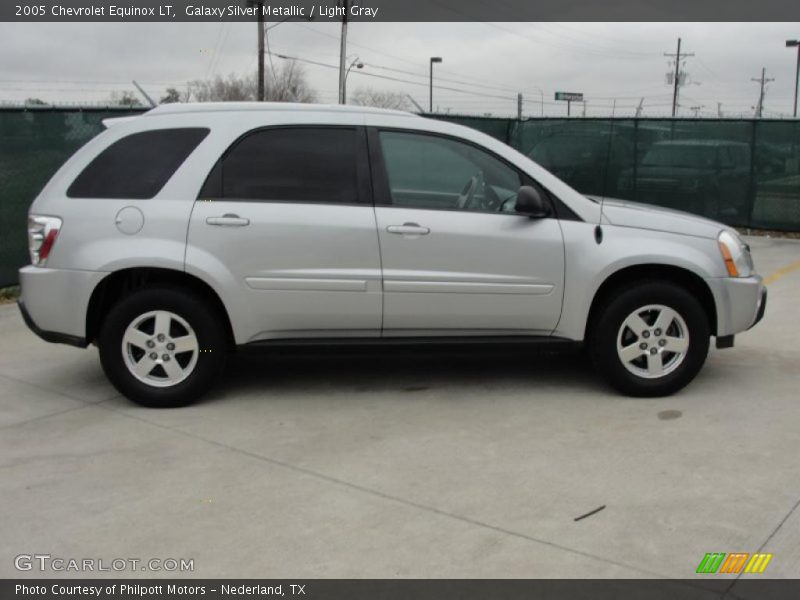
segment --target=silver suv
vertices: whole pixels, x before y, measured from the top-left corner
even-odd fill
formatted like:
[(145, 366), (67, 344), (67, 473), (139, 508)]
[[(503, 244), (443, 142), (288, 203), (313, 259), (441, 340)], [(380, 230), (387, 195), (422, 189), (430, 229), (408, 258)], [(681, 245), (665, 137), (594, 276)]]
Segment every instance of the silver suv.
[(600, 373), (622, 393), (640, 396), (665, 395), (682, 388), (700, 371), (712, 335), (720, 348), (733, 346), (733, 335), (752, 327), (763, 315), (767, 291), (754, 270), (748, 247), (731, 228), (698, 217), (643, 205), (584, 197), (519, 152), (472, 129), (400, 112), (350, 107), (255, 103), (167, 105), (140, 116), (106, 120), (107, 130), (84, 146), (55, 175), (31, 205), (29, 220), (30, 265), (21, 269), (21, 309), (26, 322), (42, 339), (84, 347), (95, 342), (106, 374), (119, 391), (140, 404), (158, 407), (188, 404), (210, 388), (230, 354), (240, 346), (333, 342), (585, 342)]

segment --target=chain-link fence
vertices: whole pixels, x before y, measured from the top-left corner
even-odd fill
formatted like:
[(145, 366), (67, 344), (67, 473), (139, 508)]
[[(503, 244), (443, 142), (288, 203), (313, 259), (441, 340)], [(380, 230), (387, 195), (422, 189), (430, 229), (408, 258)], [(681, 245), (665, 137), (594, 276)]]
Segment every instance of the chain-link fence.
[(131, 110), (97, 109), (0, 109), (0, 286), (15, 284), (18, 279), (17, 270), (28, 262), (26, 230), (27, 212), (31, 202), (59, 167), (80, 147), (103, 129), (102, 119), (129, 114)]
[[(617, 119), (530, 119), (526, 120), (434, 115), (438, 118), (476, 128), (516, 148), (583, 193), (628, 199), (691, 211), (732, 225), (800, 232), (800, 120)], [(61, 164), (84, 143), (102, 130), (102, 119), (136, 112), (130, 109), (4, 109), (0, 108), (0, 286), (17, 283), (17, 269), (27, 262), (26, 215), (31, 201)]]
[(800, 231), (800, 120), (650, 119), (531, 119), (522, 121), (468, 117), (437, 117), (478, 129), (511, 145), (583, 193), (639, 201), (692, 212), (735, 226), (793, 231)]

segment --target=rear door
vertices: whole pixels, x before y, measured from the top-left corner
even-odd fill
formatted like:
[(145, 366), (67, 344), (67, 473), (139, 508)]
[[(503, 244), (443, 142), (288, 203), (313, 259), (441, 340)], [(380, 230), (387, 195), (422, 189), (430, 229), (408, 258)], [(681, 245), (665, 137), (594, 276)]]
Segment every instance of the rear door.
[(430, 335), (479, 335), (550, 334), (555, 327), (560, 315), (564, 281), (564, 253), (562, 233), (557, 218), (533, 219), (515, 212), (516, 193), (522, 183), (534, 184), (508, 163), (469, 142), (428, 132), (370, 129), (369, 138), (376, 198), (376, 214), (383, 268), (384, 308), (383, 336)]
[(187, 249), (187, 265), (202, 265), (229, 293), (234, 293), (241, 313), (233, 315), (242, 342), (273, 338), (360, 336), (379, 336), (381, 324), (380, 259), (367, 167), (365, 134), (362, 127), (305, 125), (260, 128), (244, 135), (229, 148), (210, 173), (192, 212)]

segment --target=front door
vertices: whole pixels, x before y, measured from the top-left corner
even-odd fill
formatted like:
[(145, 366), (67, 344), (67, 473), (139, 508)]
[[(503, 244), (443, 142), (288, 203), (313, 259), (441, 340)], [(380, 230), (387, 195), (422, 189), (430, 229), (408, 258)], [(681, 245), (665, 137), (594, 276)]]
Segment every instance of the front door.
[(539, 335), (551, 333), (559, 320), (564, 284), (564, 251), (562, 234), (557, 218), (533, 219), (515, 212), (516, 193), (525, 179), (518, 170), (492, 154), (468, 142), (434, 134), (391, 130), (372, 130), (369, 144), (379, 147), (382, 164), (373, 165), (377, 198), (376, 215), (383, 268), (384, 311), (383, 336), (424, 335)]

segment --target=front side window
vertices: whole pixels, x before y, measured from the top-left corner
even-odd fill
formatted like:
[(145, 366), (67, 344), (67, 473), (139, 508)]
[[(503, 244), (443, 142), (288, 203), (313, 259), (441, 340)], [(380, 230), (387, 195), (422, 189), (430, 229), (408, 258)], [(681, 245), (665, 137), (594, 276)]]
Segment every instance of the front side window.
[(93, 159), (67, 189), (67, 197), (78, 198), (151, 199), (158, 193), (191, 153), (209, 133), (208, 128), (174, 128), (147, 131), (131, 134), (114, 142)]
[(514, 212), (517, 193), (521, 185), (521, 177), (517, 171), (492, 155), (470, 144), (435, 135), (388, 131), (382, 131), (379, 135), (388, 181), (392, 206), (488, 212)]
[(240, 139), (223, 157), (212, 172), (201, 194), (201, 198), (222, 198), (230, 200), (326, 203), (355, 203), (359, 200), (356, 156), (358, 139), (355, 128), (289, 127), (257, 130)]

